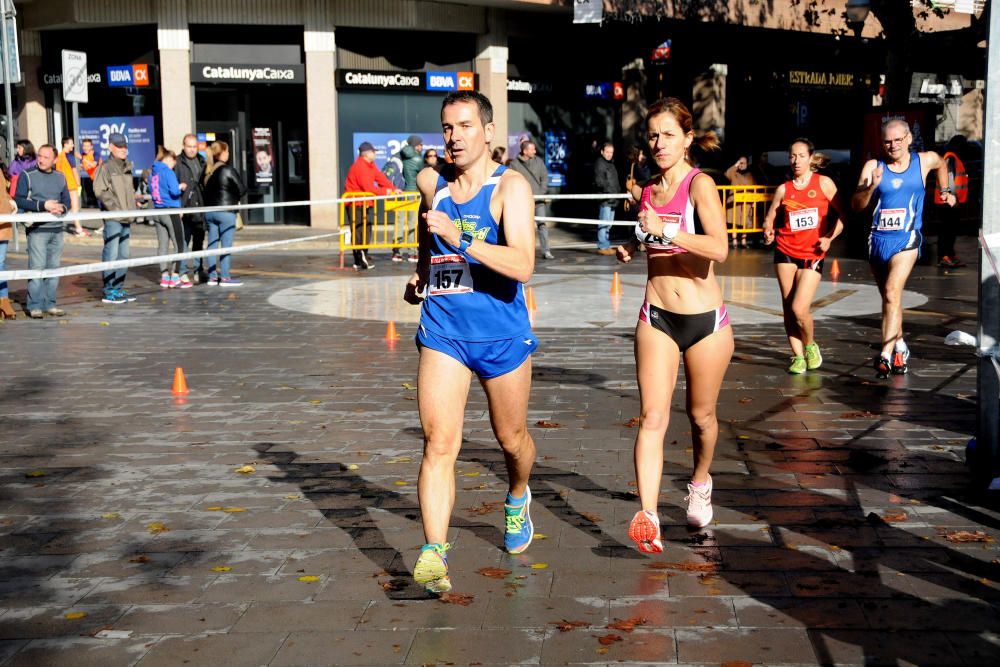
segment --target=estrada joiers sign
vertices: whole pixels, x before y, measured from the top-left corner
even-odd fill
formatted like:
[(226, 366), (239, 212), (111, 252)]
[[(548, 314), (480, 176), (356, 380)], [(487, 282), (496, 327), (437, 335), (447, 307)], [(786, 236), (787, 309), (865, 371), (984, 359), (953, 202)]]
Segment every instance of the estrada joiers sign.
[(270, 65), (260, 64), (249, 65), (228, 64), (192, 63), (191, 68), (191, 82), (212, 83), (296, 83), (300, 84), (305, 82), (304, 66), (300, 64)]
[(366, 90), (393, 90), (417, 92), (429, 92), (471, 90), (476, 90), (477, 77), (473, 72), (465, 71), (401, 72), (338, 69), (336, 73), (336, 86), (341, 89)]

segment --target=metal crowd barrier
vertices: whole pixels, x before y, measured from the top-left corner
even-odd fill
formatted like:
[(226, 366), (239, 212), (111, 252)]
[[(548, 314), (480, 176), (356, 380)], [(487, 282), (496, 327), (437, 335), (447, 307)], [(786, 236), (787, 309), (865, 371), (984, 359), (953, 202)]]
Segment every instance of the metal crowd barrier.
[(718, 185), (717, 189), (724, 208), (726, 217), (727, 233), (734, 234), (763, 233), (763, 225), (767, 209), (773, 197), (776, 187), (772, 186), (742, 185), (736, 186), (730, 185), (726, 186)]

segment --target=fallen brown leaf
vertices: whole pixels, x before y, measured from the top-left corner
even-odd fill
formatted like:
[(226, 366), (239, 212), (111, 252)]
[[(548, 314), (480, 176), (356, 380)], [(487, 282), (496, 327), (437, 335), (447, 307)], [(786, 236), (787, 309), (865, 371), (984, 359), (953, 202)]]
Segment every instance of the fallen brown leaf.
[(688, 561), (682, 562), (651, 562), (646, 564), (646, 567), (653, 569), (666, 569), (693, 572), (714, 573), (719, 571), (719, 564), (711, 562), (705, 563), (700, 563)]
[(728, 661), (722, 663), (721, 667), (752, 667), (752, 663), (747, 661), (738, 660), (736, 661)]
[(584, 627), (590, 624), (584, 621), (568, 621), (564, 619), (562, 621), (549, 623), (552, 624), (561, 632), (566, 632), (571, 631), (579, 627)]
[(633, 417), (626, 421), (622, 425), (628, 428), (633, 428), (640, 425), (641, 421), (639, 417)]
[(592, 635), (597, 638), (600, 644), (606, 646), (610, 645), (614, 643), (623, 641), (623, 638), (619, 635), (613, 634), (603, 635), (605, 636)]
[(146, 563), (150, 561), (149, 557), (145, 555), (138, 555), (129, 559), (129, 562), (136, 563)]
[(947, 540), (953, 543), (976, 542), (993, 542), (993, 538), (984, 532), (980, 531), (971, 532), (969, 531), (947, 531), (941, 528), (940, 534)]
[(440, 602), (448, 604), (455, 604), (463, 606), (469, 606), (474, 600), (474, 596), (470, 595), (465, 595), (450, 593), (442, 593), (438, 599)]
[(878, 415), (869, 411), (866, 410), (862, 411), (856, 411), (841, 413), (840, 418), (844, 419), (867, 418), (877, 417)]
[(405, 589), (407, 586), (407, 580), (399, 578), (380, 583), (384, 591), (397, 591)]
[(537, 427), (547, 429), (558, 428), (562, 428), (561, 424), (544, 420), (539, 420), (535, 423)]
[(633, 632), (636, 626), (641, 626), (647, 624), (648, 620), (643, 617), (635, 617), (627, 619), (617, 619), (606, 627), (610, 629), (623, 631), (629, 633)]
[(748, 404), (752, 402), (754, 398), (750, 397), (742, 397), (737, 401), (741, 404)]
[(501, 579), (505, 578), (507, 575), (511, 574), (511, 570), (501, 568), (485, 567), (478, 570), (477, 573), (488, 578)]
[(904, 511), (887, 511), (882, 517), (884, 521), (889, 522), (904, 522), (908, 520), (908, 514)]
[(501, 505), (503, 504), (502, 501), (497, 501), (493, 502), (483, 502), (478, 505), (468, 508), (466, 508), (466, 511), (472, 514), (482, 516), (498, 510)]
[(584, 518), (593, 523), (598, 523), (602, 521), (602, 519), (598, 514), (584, 512), (580, 512), (580, 516)]

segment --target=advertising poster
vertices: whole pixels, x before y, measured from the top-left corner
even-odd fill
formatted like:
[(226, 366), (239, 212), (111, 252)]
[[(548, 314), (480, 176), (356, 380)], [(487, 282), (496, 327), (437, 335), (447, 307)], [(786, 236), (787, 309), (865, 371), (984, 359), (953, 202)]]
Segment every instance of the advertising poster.
[(133, 162), (134, 175), (138, 176), (145, 170), (150, 168), (155, 159), (156, 151), (154, 118), (150, 116), (134, 116), (132, 117), (107, 117), (79, 118), (79, 141), (90, 138), (101, 160), (107, 160), (109, 156), (109, 138), (111, 134), (118, 133), (122, 134), (128, 139), (128, 159)]
[(254, 127), (252, 131), (255, 181), (258, 186), (264, 186), (272, 184), (274, 163), (273, 150), (273, 137), (271, 128)]
[(562, 187), (566, 185), (567, 162), (568, 157), (567, 136), (564, 131), (546, 131), (545, 136), (545, 162), (549, 175), (548, 187)]
[(440, 155), (444, 155), (444, 143), (440, 129), (421, 132), (404, 131), (389, 133), (367, 132), (354, 132), (352, 148), (353, 154), (352, 161), (357, 158), (359, 145), (367, 141), (375, 147), (375, 163), (381, 170), (390, 156), (397, 154), (406, 143), (408, 137), (415, 134), (424, 138), (423, 151), (434, 148)]

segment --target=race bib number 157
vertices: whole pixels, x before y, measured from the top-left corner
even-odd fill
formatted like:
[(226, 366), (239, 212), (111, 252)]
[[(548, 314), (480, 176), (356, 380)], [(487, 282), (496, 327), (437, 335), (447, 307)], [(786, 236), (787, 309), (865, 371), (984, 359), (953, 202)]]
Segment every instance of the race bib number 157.
[(463, 255), (453, 255), (431, 256), (431, 261), (428, 290), (430, 296), (443, 296), (469, 292), (473, 292), (473, 283), (468, 263)]

